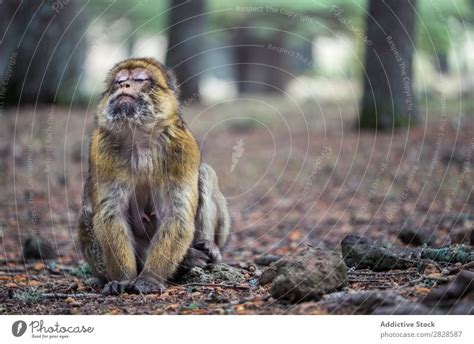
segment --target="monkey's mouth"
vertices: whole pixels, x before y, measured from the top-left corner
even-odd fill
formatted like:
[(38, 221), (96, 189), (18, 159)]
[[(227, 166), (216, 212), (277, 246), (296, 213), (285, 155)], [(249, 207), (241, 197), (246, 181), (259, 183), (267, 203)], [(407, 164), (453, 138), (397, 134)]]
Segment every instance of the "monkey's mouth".
[(143, 111), (142, 110), (145, 106), (145, 101), (140, 97), (135, 96), (130, 94), (122, 93), (113, 98), (110, 102), (109, 105), (110, 112), (116, 120), (117, 119), (134, 117), (137, 115), (141, 115)]
[(117, 98), (114, 99), (119, 100), (123, 100), (132, 101), (136, 100), (136, 97), (130, 94), (124, 93), (122, 93), (115, 97)]

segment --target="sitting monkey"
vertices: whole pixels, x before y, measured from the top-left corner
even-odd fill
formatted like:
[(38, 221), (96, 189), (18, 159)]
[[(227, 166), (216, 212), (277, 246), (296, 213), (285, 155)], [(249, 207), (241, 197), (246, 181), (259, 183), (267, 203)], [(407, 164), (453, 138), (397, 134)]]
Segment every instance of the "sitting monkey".
[(123, 292), (150, 293), (163, 291), (168, 281), (175, 276), (178, 270), (204, 265), (221, 259), (221, 250), (227, 241), (230, 230), (230, 219), (225, 198), (220, 191), (215, 171), (209, 166), (200, 162), (200, 152), (198, 144), (182, 119), (176, 83), (173, 75), (167, 68), (152, 58), (136, 58), (123, 61), (114, 66), (107, 77), (105, 90), (98, 105), (96, 116), (96, 125), (90, 143), (89, 168), (84, 187), (83, 205), (79, 219), (79, 236), (84, 256), (96, 277), (105, 285), (103, 293), (116, 294)]

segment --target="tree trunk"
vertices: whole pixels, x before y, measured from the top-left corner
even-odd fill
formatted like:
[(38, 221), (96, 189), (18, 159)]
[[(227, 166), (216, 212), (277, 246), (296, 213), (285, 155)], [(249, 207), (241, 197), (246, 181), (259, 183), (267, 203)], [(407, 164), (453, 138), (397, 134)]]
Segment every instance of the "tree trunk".
[[(285, 46), (285, 34), (282, 32), (276, 32), (272, 36), (265, 39), (257, 36), (254, 29), (238, 28), (233, 39), (234, 49), (234, 62), (236, 65), (237, 82), (239, 93), (281, 93), (285, 88), (289, 80), (291, 73), (295, 73), (295, 66), (291, 64), (289, 54), (295, 52)], [(285, 51), (281, 53), (271, 48), (273, 47), (284, 50)], [(298, 63), (297, 59), (293, 57), (294, 61)]]
[(87, 26), (83, 15), (79, 13), (80, 6), (75, 2), (63, 3), (51, 0), (40, 2), (28, 2), (6, 1), (0, 4), (0, 80), (4, 81), (1, 95), (3, 104), (16, 104), (60, 102), (65, 103), (69, 102), (80, 78), (81, 69), (85, 58), (84, 40), (82, 35)]
[(373, 43), (367, 45), (365, 61), (363, 98), (359, 121), (360, 127), (386, 129), (416, 124), (418, 118), (415, 98), (413, 92), (413, 85), (412, 61), (414, 45), (415, 10), (416, 0), (369, 0), (369, 14), (367, 18), (367, 42)]
[(168, 39), (169, 39), (166, 63), (174, 72), (178, 80), (182, 101), (199, 100), (199, 83), (200, 73), (202, 69), (202, 53), (206, 51), (204, 44), (205, 40), (203, 36), (196, 37), (204, 33), (206, 28), (206, 16), (202, 15), (205, 11), (205, 0), (170, 0), (170, 7)]

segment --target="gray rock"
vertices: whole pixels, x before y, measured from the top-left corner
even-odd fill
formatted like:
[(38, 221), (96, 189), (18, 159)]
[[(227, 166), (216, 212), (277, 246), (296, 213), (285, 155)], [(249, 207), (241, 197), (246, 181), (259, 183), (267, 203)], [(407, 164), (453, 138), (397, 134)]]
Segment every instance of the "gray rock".
[(26, 239), (23, 245), (23, 257), (26, 259), (53, 259), (57, 256), (55, 251), (52, 245), (47, 240), (40, 237), (36, 235), (32, 235)]
[(469, 227), (460, 227), (458, 228), (454, 228), (450, 230), (449, 235), (451, 238), (453, 243), (462, 244), (472, 244), (474, 240), (474, 229)]
[(403, 251), (388, 248), (380, 243), (367, 238), (354, 235), (348, 235), (342, 240), (341, 244), (342, 254), (347, 265), (361, 269), (370, 269), (374, 271), (385, 271), (393, 269), (406, 269), (415, 265), (416, 265), (417, 259), (411, 255), (411, 251), (407, 249)]
[(406, 299), (396, 293), (392, 292), (375, 290), (375, 291), (343, 292), (334, 293), (325, 296), (321, 303), (321, 306), (331, 313), (354, 314), (371, 314), (379, 307), (397, 305), (406, 301)]
[(196, 267), (192, 268), (189, 272), (184, 275), (181, 280), (185, 283), (240, 283), (244, 281), (245, 277), (241, 270), (222, 263), (217, 264), (209, 264), (204, 268)]
[(262, 266), (267, 266), (274, 262), (279, 260), (283, 256), (267, 254), (269, 255), (264, 255), (256, 258), (254, 261), (255, 264)]
[(404, 302), (399, 304), (377, 308), (373, 313), (375, 315), (430, 315), (438, 314), (438, 312), (429, 308), (421, 303), (416, 303)]
[(447, 314), (456, 315), (474, 315), (474, 302), (467, 302), (469, 303), (461, 304), (460, 304), (454, 307), (453, 309), (448, 311)]
[(423, 300), (424, 304), (444, 308), (450, 308), (461, 303), (465, 300), (470, 301), (474, 300), (474, 272), (466, 270), (462, 270), (456, 277), (455, 279), (446, 285), (438, 287), (432, 290)]
[(319, 300), (324, 294), (338, 290), (347, 284), (347, 268), (339, 254), (336, 252), (318, 248), (308, 248), (300, 254), (287, 256), (271, 264), (262, 274), (259, 280), (261, 285), (272, 283), (270, 292), (273, 297), (293, 303)]
[(405, 227), (407, 228), (402, 228), (398, 234), (398, 238), (405, 244), (417, 246), (421, 246), (425, 244), (429, 246), (433, 244), (435, 237), (432, 232), (422, 228), (410, 227)]

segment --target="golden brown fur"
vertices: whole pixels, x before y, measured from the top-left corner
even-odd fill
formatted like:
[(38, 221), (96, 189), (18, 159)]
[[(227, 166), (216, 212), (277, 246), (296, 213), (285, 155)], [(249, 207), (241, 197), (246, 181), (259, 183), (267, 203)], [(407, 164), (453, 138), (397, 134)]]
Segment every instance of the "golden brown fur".
[(108, 283), (104, 290), (109, 293), (119, 293), (125, 290), (133, 292), (153, 292), (163, 290), (167, 281), (174, 275), (186, 256), (184, 266), (191, 267), (220, 259), (220, 251), (228, 237), (230, 223), (225, 200), (219, 189), (215, 173), (207, 164), (201, 167), (199, 146), (181, 117), (176, 85), (172, 73), (152, 58), (126, 60), (117, 64), (110, 72), (107, 78), (107, 88), (98, 105), (96, 121), (97, 125), (91, 138), (88, 176), (84, 188), (84, 202), (79, 221), (79, 234), (85, 258), (98, 278)]

